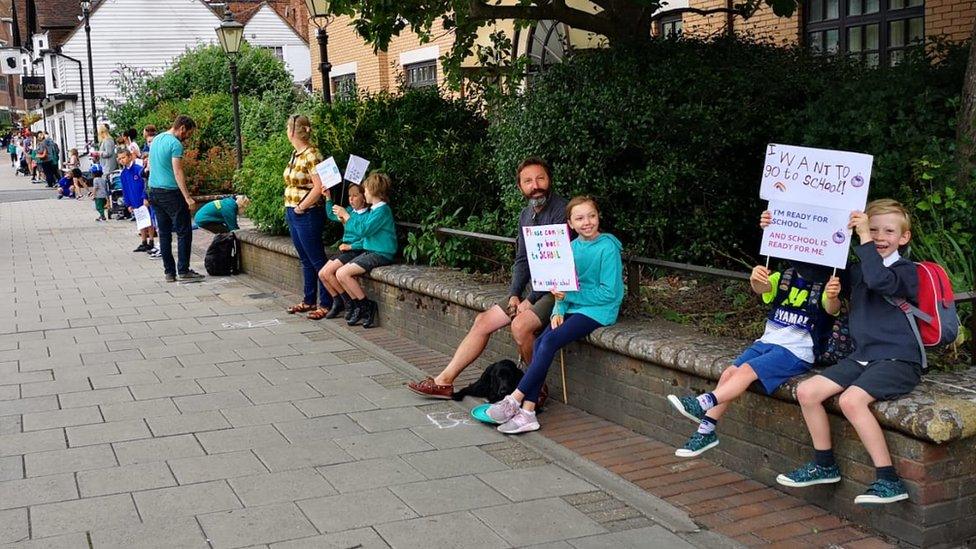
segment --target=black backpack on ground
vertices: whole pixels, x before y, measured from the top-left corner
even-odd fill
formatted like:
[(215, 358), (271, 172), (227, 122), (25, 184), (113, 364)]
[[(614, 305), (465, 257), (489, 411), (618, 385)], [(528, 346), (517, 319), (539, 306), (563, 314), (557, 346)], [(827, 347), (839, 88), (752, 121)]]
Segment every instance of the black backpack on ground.
[(233, 232), (215, 235), (211, 244), (206, 252), (205, 261), (205, 268), (209, 276), (222, 276), (235, 275), (241, 272), (240, 255), (240, 244)]

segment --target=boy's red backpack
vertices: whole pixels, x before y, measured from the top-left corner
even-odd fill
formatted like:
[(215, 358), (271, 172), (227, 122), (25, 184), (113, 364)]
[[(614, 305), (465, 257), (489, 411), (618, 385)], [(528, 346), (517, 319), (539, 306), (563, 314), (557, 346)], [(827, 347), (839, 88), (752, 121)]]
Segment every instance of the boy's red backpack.
[(917, 300), (918, 306), (913, 305), (903, 298), (886, 297), (889, 302), (898, 307), (906, 314), (922, 350), (922, 368), (927, 369), (925, 349), (928, 347), (937, 348), (954, 343), (959, 333), (960, 323), (954, 301), (954, 295), (950, 280), (944, 268), (935, 262), (915, 262), (919, 281)]

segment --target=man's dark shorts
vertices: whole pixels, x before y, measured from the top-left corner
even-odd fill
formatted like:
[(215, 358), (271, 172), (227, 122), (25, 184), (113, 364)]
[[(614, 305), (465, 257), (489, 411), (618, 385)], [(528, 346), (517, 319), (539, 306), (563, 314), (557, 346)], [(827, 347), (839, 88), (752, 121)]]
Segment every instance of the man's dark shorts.
[[(532, 305), (531, 310), (538, 318), (543, 327), (549, 324), (555, 301), (552, 293), (547, 293)], [(509, 304), (509, 298), (506, 298), (496, 303), (502, 310), (507, 312)]]
[(917, 386), (921, 379), (922, 371), (920, 364), (898, 360), (883, 360), (873, 361), (865, 365), (846, 357), (836, 364), (826, 369), (820, 374), (843, 387), (857, 386), (862, 389), (877, 400), (893, 400), (909, 393)]

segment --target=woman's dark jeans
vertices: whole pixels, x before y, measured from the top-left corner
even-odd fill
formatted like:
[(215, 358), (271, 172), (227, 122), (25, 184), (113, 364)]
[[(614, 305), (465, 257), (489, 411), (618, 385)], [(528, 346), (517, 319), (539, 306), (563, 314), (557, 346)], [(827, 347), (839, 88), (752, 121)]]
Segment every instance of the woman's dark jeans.
[(294, 208), (288, 207), (286, 211), (286, 218), (294, 245), (301, 261), (304, 283), (304, 294), (303, 303), (314, 305), (318, 302), (322, 308), (330, 308), (332, 304), (332, 299), (319, 278), (318, 273), (326, 263), (326, 257), (324, 248), (323, 233), (326, 217), (323, 207), (312, 208), (300, 215), (295, 213)]

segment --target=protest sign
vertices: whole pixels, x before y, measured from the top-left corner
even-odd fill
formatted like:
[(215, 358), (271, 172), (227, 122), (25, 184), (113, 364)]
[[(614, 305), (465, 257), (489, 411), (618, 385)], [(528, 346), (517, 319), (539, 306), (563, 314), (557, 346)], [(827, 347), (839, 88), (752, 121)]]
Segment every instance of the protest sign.
[(565, 224), (523, 227), (523, 236), (525, 243), (533, 290), (538, 291), (549, 291), (553, 289), (560, 291), (578, 291), (578, 282), (570, 239), (569, 227)]
[(137, 224), (137, 230), (146, 229), (152, 225), (152, 220), (148, 208), (144, 205), (132, 210)]
[(320, 178), (325, 189), (329, 189), (341, 183), (343, 178), (335, 161), (334, 157), (329, 157), (317, 165), (315, 169)]
[(807, 205), (771, 201), (768, 208), (772, 214), (772, 223), (764, 230), (760, 253), (764, 255), (828, 266), (842, 269), (846, 267), (851, 236), (851, 231), (847, 229), (850, 211), (816, 207)]
[(780, 201), (849, 211), (865, 209), (873, 161), (873, 156), (857, 153), (774, 144), (768, 144), (763, 169), (760, 197), (769, 201)]
[(365, 176), (367, 172), (370, 162), (367, 160), (355, 155), (350, 155), (344, 176), (344, 179), (355, 184), (360, 184)]

